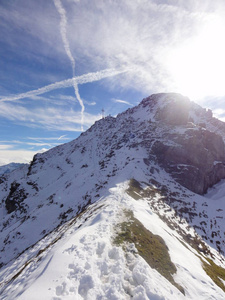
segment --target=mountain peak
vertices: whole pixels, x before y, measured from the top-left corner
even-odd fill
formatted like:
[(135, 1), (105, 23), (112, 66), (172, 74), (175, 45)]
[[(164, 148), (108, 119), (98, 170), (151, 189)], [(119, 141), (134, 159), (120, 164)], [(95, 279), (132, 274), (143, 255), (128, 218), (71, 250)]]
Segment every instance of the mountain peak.
[[(2, 280), (0, 293), (3, 299), (34, 299), (38, 298), (53, 299), (120, 299), (147, 299), (151, 298), (180, 299), (194, 299), (197, 295), (199, 299), (224, 299), (225, 287), (220, 278), (225, 281), (225, 241), (223, 233), (225, 231), (222, 196), (225, 189), (224, 181), (218, 182), (225, 177), (225, 154), (223, 129), (224, 123), (213, 118), (207, 111), (181, 95), (172, 93), (167, 94), (161, 93), (145, 98), (138, 106), (131, 108), (115, 117), (109, 116), (97, 122), (77, 139), (54, 148), (44, 153), (35, 155), (30, 165), (0, 177), (0, 210), (2, 217), (0, 223), (2, 248), (0, 257)], [(213, 186), (215, 193), (204, 194)]]

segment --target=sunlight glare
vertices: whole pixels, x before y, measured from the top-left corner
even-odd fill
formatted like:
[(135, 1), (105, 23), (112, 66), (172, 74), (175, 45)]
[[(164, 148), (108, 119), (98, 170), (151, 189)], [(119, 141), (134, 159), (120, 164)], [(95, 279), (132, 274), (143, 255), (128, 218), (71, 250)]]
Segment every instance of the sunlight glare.
[(167, 57), (167, 66), (177, 91), (192, 98), (199, 99), (207, 96), (214, 95), (220, 96), (225, 94), (225, 84), (224, 80), (225, 70), (225, 24), (219, 19), (214, 19), (209, 22), (196, 37), (188, 40), (179, 47), (173, 50)]

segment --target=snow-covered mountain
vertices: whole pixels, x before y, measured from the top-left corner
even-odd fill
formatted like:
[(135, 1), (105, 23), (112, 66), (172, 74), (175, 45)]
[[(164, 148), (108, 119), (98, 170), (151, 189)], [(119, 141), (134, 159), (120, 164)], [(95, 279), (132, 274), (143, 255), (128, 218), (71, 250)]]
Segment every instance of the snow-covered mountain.
[(110, 116), (98, 121), (76, 140), (36, 155), (30, 165), (22, 167), (0, 177), (1, 247), (0, 252), (1, 276), (0, 291), (1, 299), (133, 299), (225, 299), (225, 225), (224, 220), (225, 196), (225, 123), (213, 118), (211, 111), (207, 111), (179, 94), (156, 94), (145, 99), (137, 106), (128, 110), (114, 118)]
[(16, 169), (24, 166), (26, 164), (20, 163), (11, 163), (4, 165), (0, 166), (0, 176), (4, 174), (9, 173)]

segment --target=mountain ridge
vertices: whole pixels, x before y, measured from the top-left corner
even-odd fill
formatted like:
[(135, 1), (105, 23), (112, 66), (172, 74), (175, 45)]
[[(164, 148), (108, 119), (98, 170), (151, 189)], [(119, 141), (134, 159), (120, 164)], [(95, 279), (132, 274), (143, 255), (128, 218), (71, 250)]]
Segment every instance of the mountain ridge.
[[(96, 251), (92, 263), (96, 268), (100, 261), (102, 267), (105, 263), (111, 271), (98, 267), (101, 277), (95, 277), (91, 268), (81, 267), (69, 267), (74, 276), (66, 274), (59, 285), (53, 283), (50, 293), (43, 287), (48, 299), (69, 299), (75, 295), (80, 299), (101, 299), (158, 299), (162, 297), (173, 300), (169, 290), (179, 299), (192, 299), (197, 290), (203, 292), (205, 285), (198, 280), (199, 287), (189, 278), (196, 276), (195, 271), (189, 269), (185, 274), (186, 263), (178, 259), (176, 255), (184, 257), (172, 247), (173, 243), (198, 264), (197, 271), (210, 286), (204, 299), (214, 299), (213, 288), (218, 299), (223, 299), (225, 288), (220, 276), (216, 273), (213, 262), (224, 268), (224, 253), (225, 249), (223, 213), (225, 208), (222, 199), (224, 185), (222, 180), (225, 176), (224, 165), (225, 156), (224, 149), (225, 136), (223, 133), (224, 123), (213, 118), (212, 114), (179, 94), (156, 94), (142, 100), (139, 105), (120, 114), (116, 118), (109, 116), (98, 121), (77, 139), (66, 144), (58, 146), (44, 153), (35, 155), (30, 165), (0, 177), (1, 223), (1, 258), (2, 276), (1, 291), (3, 299), (9, 299), (13, 294), (15, 299), (26, 299), (27, 295), (37, 288), (38, 277), (43, 279), (55, 255), (54, 249), (61, 249), (58, 243), (64, 235), (76, 240), (75, 246), (78, 256), (83, 261), (78, 245), (85, 248), (84, 253)], [(112, 238), (119, 234), (123, 222), (130, 222), (125, 212), (130, 210), (139, 222), (152, 233), (163, 237), (168, 248), (171, 258), (177, 269), (177, 274), (172, 275), (173, 280), (182, 287), (180, 291), (154, 267), (147, 265), (135, 240), (125, 240), (122, 244), (115, 245)], [(144, 280), (139, 269), (137, 273), (125, 266), (133, 263), (137, 259), (148, 275)], [(92, 230), (92, 226), (100, 228), (101, 236), (96, 232), (89, 236), (93, 244), (87, 242), (88, 230)], [(112, 263), (112, 257), (120, 257), (117, 266), (122, 273), (117, 273)], [(124, 286), (112, 284), (113, 278), (118, 282), (119, 276), (125, 276), (122, 281)], [(198, 182), (191, 180), (196, 169), (201, 170), (197, 174)], [(84, 244), (75, 237), (83, 231)], [(181, 274), (193, 284), (194, 288), (183, 280)], [(144, 281), (149, 282), (150, 278), (154, 284), (148, 288)], [(190, 140), (196, 149), (190, 154)], [(25, 288), (31, 277), (36, 279)], [(162, 291), (156, 286), (163, 281)], [(93, 238), (97, 233), (99, 245)], [(63, 230), (68, 227), (72, 235)], [(112, 285), (111, 294), (107, 279)], [(127, 271), (130, 279), (125, 281)], [(160, 228), (153, 226), (154, 220)], [(50, 253), (53, 258), (48, 260)], [(17, 287), (23, 282), (22, 288)], [(215, 276), (209, 275), (213, 271)], [(216, 194), (219, 198), (213, 199)], [(69, 286), (73, 283), (75, 287)]]
[(2, 165), (0, 167), (0, 176), (4, 174), (10, 173), (11, 172), (16, 169), (25, 166), (23, 165), (27, 165), (23, 163), (8, 163), (10, 164)]

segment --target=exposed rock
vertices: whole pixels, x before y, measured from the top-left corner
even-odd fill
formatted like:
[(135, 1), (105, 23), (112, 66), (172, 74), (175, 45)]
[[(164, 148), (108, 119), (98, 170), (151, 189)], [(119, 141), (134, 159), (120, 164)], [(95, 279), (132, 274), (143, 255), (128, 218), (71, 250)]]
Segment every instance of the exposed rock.
[(5, 203), (7, 211), (9, 214), (16, 210), (16, 209), (20, 209), (21, 211), (25, 211), (24, 207), (21, 205), (23, 201), (27, 198), (27, 196), (23, 188), (20, 188), (20, 184), (15, 181), (11, 184), (10, 191), (10, 192), (7, 198), (6, 199)]
[(198, 130), (194, 129), (189, 129), (183, 134), (172, 135), (168, 134), (168, 140), (173, 141), (173, 144), (167, 144), (160, 141), (155, 142), (152, 148), (153, 155), (156, 155), (159, 164), (164, 167), (166, 171), (172, 174), (172, 175), (178, 182), (192, 191), (203, 195), (207, 190), (210, 187), (223, 178), (225, 178), (225, 167), (224, 163), (225, 159), (225, 149), (222, 137), (210, 131), (199, 128)]
[(206, 113), (206, 117), (209, 119), (212, 119), (213, 115), (212, 110), (210, 109), (208, 109)]
[(180, 96), (177, 100), (177, 95), (175, 96), (171, 102), (167, 104), (163, 107), (158, 109), (155, 118), (157, 121), (161, 121), (167, 124), (172, 125), (183, 125), (188, 123), (189, 118), (190, 100), (186, 97)]

